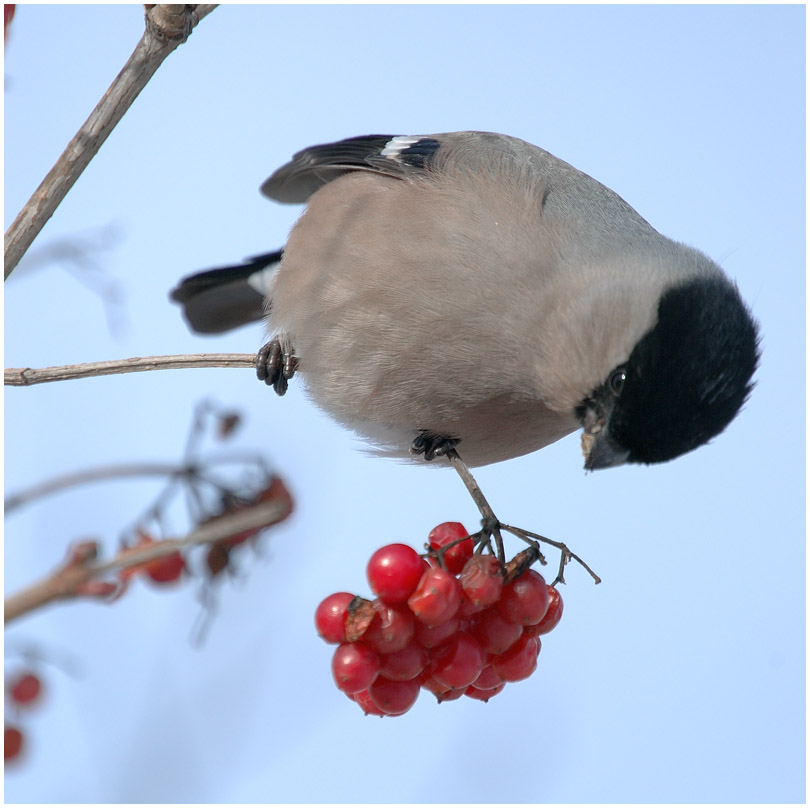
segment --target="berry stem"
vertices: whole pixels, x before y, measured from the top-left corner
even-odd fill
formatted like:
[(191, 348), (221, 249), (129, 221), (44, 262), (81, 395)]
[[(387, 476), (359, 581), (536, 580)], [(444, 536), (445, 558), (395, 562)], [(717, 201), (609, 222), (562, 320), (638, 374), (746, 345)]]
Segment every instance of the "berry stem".
[(566, 565), (569, 561), (574, 560), (582, 566), (591, 576), (594, 580), (595, 584), (601, 583), (601, 579), (578, 555), (574, 553), (563, 543), (552, 540), (548, 538), (524, 529), (511, 526), (505, 524), (501, 524), (502, 529), (532, 544), (532, 539), (545, 543), (554, 547), (560, 551), (561, 555), (559, 568), (557, 576), (550, 586), (555, 586), (559, 583), (565, 583), (563, 572)]

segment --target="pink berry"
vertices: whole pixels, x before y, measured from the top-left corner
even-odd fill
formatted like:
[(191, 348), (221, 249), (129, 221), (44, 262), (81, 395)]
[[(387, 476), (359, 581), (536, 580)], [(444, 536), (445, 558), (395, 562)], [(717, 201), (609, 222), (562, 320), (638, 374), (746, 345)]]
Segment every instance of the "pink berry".
[(516, 579), (504, 586), (498, 605), (498, 609), (503, 617), (521, 626), (534, 625), (542, 620), (548, 608), (548, 588), (542, 576), (533, 569), (527, 569)]
[(503, 587), (503, 570), (501, 564), (493, 555), (474, 555), (466, 564), (459, 577), (461, 585), (467, 598), (473, 605), (487, 607), (498, 601)]
[(424, 568), (424, 561), (414, 549), (404, 544), (390, 544), (378, 549), (371, 557), (367, 566), (367, 578), (372, 589), (377, 596), (388, 604), (396, 604), (405, 602), (418, 585)]
[(460, 573), (467, 561), (472, 557), (474, 549), (473, 539), (469, 538), (466, 529), (460, 522), (445, 522), (431, 530), (428, 538), (431, 549), (438, 550), (454, 542), (459, 542), (445, 551), (441, 557), (447, 570), (454, 574)]
[(418, 621), (429, 626), (441, 625), (451, 619), (457, 613), (462, 597), (462, 589), (455, 576), (440, 567), (430, 567), (422, 576), (416, 589), (407, 601), (409, 607)]
[(332, 661), (332, 672), (337, 688), (348, 694), (353, 694), (368, 688), (378, 675), (380, 664), (377, 654), (361, 642), (340, 644), (335, 651)]
[(340, 643), (346, 641), (345, 624), (349, 605), (355, 596), (350, 593), (338, 592), (327, 597), (318, 606), (315, 613), (315, 623), (318, 634), (328, 643)]

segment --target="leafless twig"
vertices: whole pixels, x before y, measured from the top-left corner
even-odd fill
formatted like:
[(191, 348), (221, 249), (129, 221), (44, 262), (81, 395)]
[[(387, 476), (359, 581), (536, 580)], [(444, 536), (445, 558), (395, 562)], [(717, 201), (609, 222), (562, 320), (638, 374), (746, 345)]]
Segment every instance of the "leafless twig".
[(4, 374), (4, 384), (12, 386), (24, 386), (42, 383), (109, 375), (167, 369), (202, 368), (206, 367), (255, 368), (256, 354), (211, 353), (213, 354), (189, 354), (143, 357), (40, 368), (6, 368)]
[(173, 476), (187, 474), (193, 470), (187, 466), (167, 463), (146, 463), (142, 462), (110, 465), (62, 475), (36, 484), (26, 489), (21, 490), (7, 497), (4, 502), (4, 510), (6, 515), (19, 507), (44, 496), (69, 488), (93, 482), (137, 476)]
[(215, 8), (215, 4), (191, 4), (169, 5), (161, 4), (146, 6), (146, 25), (144, 33), (130, 58), (85, 122), (9, 228), (5, 237), (5, 278), (9, 276), (38, 234), (114, 128), (163, 61), (177, 46), (186, 40), (197, 23)]

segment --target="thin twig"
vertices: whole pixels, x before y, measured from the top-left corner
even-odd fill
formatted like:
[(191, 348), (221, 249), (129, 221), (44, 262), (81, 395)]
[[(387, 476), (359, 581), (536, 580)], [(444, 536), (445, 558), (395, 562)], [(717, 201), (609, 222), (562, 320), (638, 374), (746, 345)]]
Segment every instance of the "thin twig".
[[(143, 564), (149, 561), (169, 555), (194, 545), (209, 544), (247, 531), (270, 526), (285, 518), (290, 510), (290, 503), (281, 498), (257, 504), (209, 521), (182, 538), (166, 539), (140, 547), (124, 549), (109, 561), (95, 561), (95, 553), (88, 553), (77, 561), (75, 556), (59, 569), (42, 580), (6, 598), (4, 606), (4, 620), (6, 624), (23, 615), (56, 600), (71, 598), (81, 594), (80, 589), (83, 584), (107, 574)], [(86, 542), (87, 547), (95, 542)]]
[(211, 353), (213, 354), (187, 354), (144, 357), (40, 368), (6, 368), (4, 375), (4, 384), (12, 386), (25, 386), (35, 384), (100, 376), (165, 369), (203, 368), (208, 367), (255, 368), (256, 354)]
[(526, 541), (536, 540), (545, 543), (558, 549), (561, 554), (560, 564), (557, 577), (551, 585), (554, 586), (558, 583), (565, 583), (564, 576), (564, 568), (571, 559), (580, 564), (591, 576), (594, 580), (595, 585), (601, 583), (601, 579), (589, 566), (581, 557), (571, 551), (566, 544), (553, 540), (541, 535), (522, 528), (518, 528), (510, 525), (502, 524), (501, 527), (506, 531)]
[(174, 476), (188, 474), (197, 470), (193, 467), (167, 463), (142, 463), (115, 464), (66, 474), (39, 483), (8, 496), (3, 503), (6, 516), (15, 509), (36, 499), (72, 487), (92, 482), (136, 476)]
[(124, 114), (167, 56), (180, 44), (186, 40), (197, 23), (217, 6), (211, 4), (181, 5), (155, 5), (146, 9), (146, 28), (132, 55), (90, 115), (9, 228), (5, 237), (5, 277), (7, 278)]

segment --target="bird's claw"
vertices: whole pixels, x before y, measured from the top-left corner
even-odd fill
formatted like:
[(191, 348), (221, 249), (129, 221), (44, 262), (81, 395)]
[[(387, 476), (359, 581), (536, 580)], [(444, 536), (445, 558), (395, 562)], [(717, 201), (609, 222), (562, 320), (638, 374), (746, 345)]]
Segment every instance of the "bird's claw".
[(281, 396), (286, 393), (289, 381), (294, 375), (298, 365), (298, 360), (288, 348), (276, 337), (264, 345), (259, 351), (256, 358), (256, 371), (258, 379), (273, 387), (276, 393)]
[(423, 455), (426, 461), (430, 461), (437, 457), (446, 456), (450, 450), (454, 449), (459, 443), (460, 439), (454, 438), (447, 436), (440, 436), (426, 430), (422, 430), (412, 442), (410, 450), (412, 454), (419, 455)]

